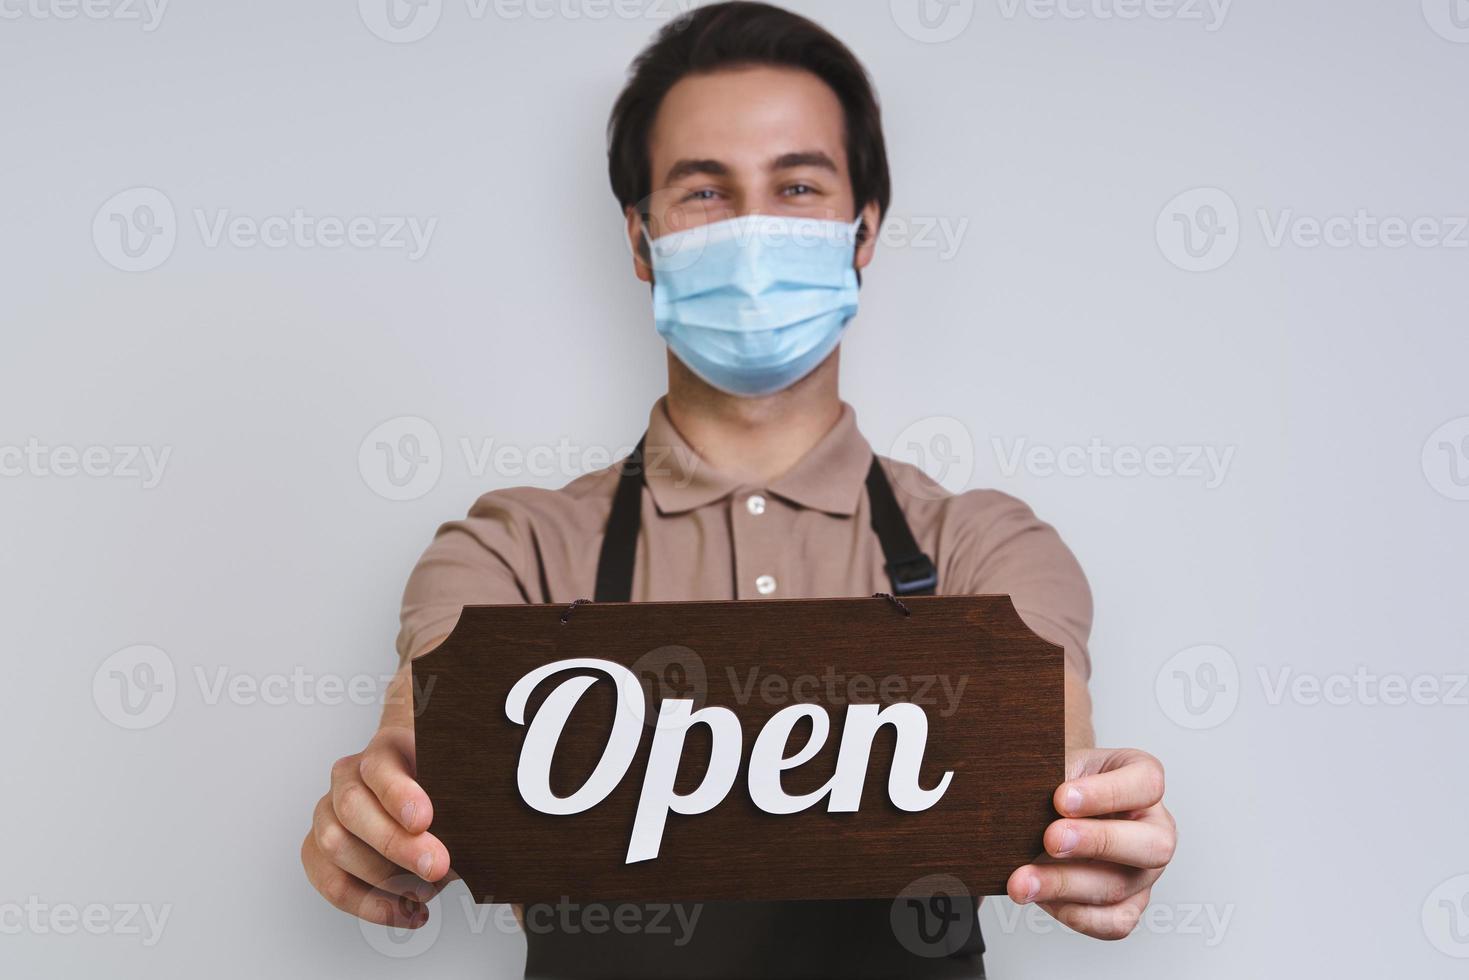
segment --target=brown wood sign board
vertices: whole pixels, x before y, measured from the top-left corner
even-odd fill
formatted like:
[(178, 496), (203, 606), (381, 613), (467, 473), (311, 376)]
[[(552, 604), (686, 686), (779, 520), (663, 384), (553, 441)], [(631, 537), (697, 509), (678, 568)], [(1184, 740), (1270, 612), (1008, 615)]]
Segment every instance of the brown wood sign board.
[(480, 902), (777, 900), (893, 897), (927, 874), (951, 874), (976, 894), (1002, 894), (1010, 872), (1041, 853), (1043, 829), (1056, 817), (1050, 798), (1064, 776), (1063, 661), (1061, 648), (1036, 637), (1020, 619), (1007, 595), (908, 598), (902, 608), (885, 598), (467, 607), (444, 645), (413, 663), (418, 778), (434, 803), (433, 831), (448, 847), (454, 867)]

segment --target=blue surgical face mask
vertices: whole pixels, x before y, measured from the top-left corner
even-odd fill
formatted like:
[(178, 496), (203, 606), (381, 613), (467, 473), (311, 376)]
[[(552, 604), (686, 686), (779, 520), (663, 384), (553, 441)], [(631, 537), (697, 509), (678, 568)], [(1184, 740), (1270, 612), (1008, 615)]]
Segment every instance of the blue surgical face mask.
[(654, 280), (654, 314), (657, 330), (677, 357), (707, 383), (734, 396), (757, 397), (784, 390), (806, 376), (831, 354), (858, 308), (858, 282), (854, 262), (858, 221), (853, 224), (752, 214), (675, 233), (650, 242)]

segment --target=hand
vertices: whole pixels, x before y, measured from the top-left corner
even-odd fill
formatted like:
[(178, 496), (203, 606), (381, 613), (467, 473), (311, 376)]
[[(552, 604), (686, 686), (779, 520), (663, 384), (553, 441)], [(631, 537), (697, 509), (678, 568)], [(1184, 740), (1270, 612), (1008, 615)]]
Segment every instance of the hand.
[(1176, 838), (1175, 820), (1163, 805), (1164, 771), (1157, 759), (1137, 749), (1086, 749), (1067, 752), (1067, 780), (1054, 792), (1054, 805), (1063, 818), (1052, 823), (1044, 834), (1045, 855), (1013, 872), (1006, 888), (1011, 899), (1020, 904), (1037, 903), (1051, 916), (1078, 932), (1100, 939), (1122, 939), (1131, 933), (1149, 903), (1151, 888), (1175, 853)]
[(338, 760), (332, 767), (330, 791), (316, 805), (312, 828), (302, 844), (301, 859), (310, 883), (335, 907), (369, 921), (397, 927), (418, 928), (428, 920), (424, 904), (449, 882), (449, 855), (443, 843), (426, 831), (432, 820), (432, 803), (413, 777), (415, 766), (414, 733), (410, 727), (381, 727), (364, 752)]

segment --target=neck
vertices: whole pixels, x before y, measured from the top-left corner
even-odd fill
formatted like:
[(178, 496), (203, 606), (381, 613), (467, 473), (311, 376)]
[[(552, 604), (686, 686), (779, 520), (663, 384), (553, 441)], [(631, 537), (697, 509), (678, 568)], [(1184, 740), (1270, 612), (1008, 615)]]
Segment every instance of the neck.
[(804, 379), (784, 391), (761, 398), (741, 398), (718, 391), (701, 380), (669, 352), (669, 390), (666, 402), (670, 420), (684, 440), (713, 468), (751, 483), (767, 483), (788, 471), (826, 435), (840, 418), (842, 409), (837, 387), (839, 350)]

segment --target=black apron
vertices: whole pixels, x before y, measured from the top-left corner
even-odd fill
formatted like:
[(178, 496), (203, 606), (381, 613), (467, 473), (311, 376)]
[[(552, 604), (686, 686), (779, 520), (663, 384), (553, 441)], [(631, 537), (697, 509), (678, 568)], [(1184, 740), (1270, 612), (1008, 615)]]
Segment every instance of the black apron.
[[(684, 980), (769, 977), (802, 980), (849, 978), (983, 978), (983, 943), (977, 919), (978, 901), (938, 895), (927, 905), (918, 901), (869, 900), (681, 903), (681, 907), (638, 905), (635, 921), (644, 925), (635, 932), (610, 928), (593, 932), (576, 924), (586, 918), (549, 907), (526, 910), (527, 976), (536, 980), (677, 978)], [(623, 464), (599, 558), (594, 602), (628, 602), (631, 597), (644, 482), (642, 441)], [(894, 597), (936, 594), (937, 568), (916, 542), (876, 456), (866, 480), (873, 529), (881, 545)], [(600, 921), (617, 922), (617, 905), (596, 914)]]

